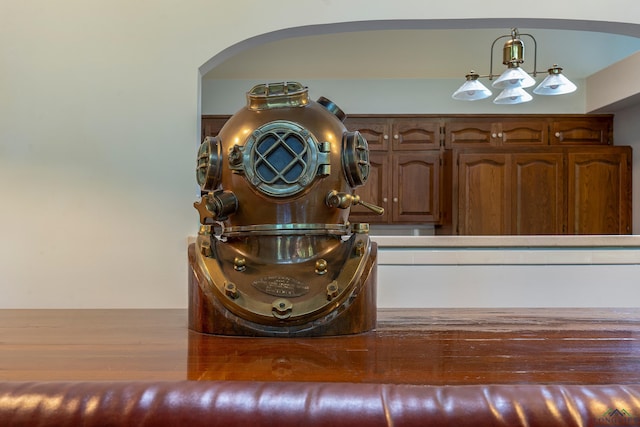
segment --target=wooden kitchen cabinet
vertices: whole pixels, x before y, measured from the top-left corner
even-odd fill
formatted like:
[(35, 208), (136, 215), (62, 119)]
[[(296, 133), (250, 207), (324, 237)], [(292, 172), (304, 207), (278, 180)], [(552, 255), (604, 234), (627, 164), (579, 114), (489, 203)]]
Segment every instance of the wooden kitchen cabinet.
[(396, 151), (401, 150), (423, 150), (438, 149), (441, 144), (441, 137), (442, 119), (435, 117), (397, 116), (360, 116), (356, 115), (347, 117), (344, 123), (347, 128), (352, 131), (358, 130), (367, 140), (371, 151), (387, 151), (391, 148)]
[(458, 178), (457, 182), (458, 194), (456, 210), (457, 210), (457, 234), (466, 235), (498, 235), (511, 234), (511, 225), (510, 168), (509, 157), (503, 153), (496, 153), (485, 152), (481, 153), (458, 153)]
[(373, 151), (369, 153), (370, 170), (368, 179), (365, 185), (356, 189), (355, 193), (364, 201), (384, 208), (384, 213), (379, 215), (359, 205), (352, 206), (350, 210), (350, 221), (355, 222), (380, 223), (389, 223), (391, 216), (388, 201), (390, 194), (390, 168), (389, 157), (387, 153)]
[(465, 115), (444, 117), (444, 144), (446, 148), (499, 147), (518, 146), (575, 145), (613, 145), (613, 115), (516, 115), (512, 116), (496, 115)]
[(563, 153), (529, 152), (487, 152), (460, 153), (458, 169), (458, 234), (467, 235), (542, 235), (563, 234), (565, 229), (564, 174)]
[(568, 234), (631, 234), (631, 147), (617, 147), (601, 147), (607, 150), (596, 150), (596, 146), (591, 150), (571, 151), (568, 155)]
[(539, 146), (548, 144), (548, 120), (544, 117), (521, 117), (513, 118), (489, 116), (490, 117), (476, 117), (454, 118), (446, 120), (444, 134), (444, 144), (446, 148), (481, 147), (522, 146)]
[(205, 138), (209, 136), (216, 136), (220, 131), (230, 116), (222, 115), (210, 115), (206, 116), (202, 116), (201, 123), (201, 142)]
[[(350, 130), (359, 130), (368, 141), (371, 151), (387, 151), (391, 145), (396, 150), (436, 149), (441, 145), (450, 148), (497, 146), (584, 145), (613, 145), (613, 115), (596, 115), (441, 115), (349, 115), (345, 121), (345, 126)], [(226, 115), (204, 115), (202, 119), (202, 138), (216, 135), (230, 116)]]
[(487, 147), (492, 145), (493, 122), (489, 120), (479, 119), (469, 119), (462, 120), (454, 119), (447, 121), (445, 128), (445, 148), (475, 147), (479, 148), (484, 146)]
[[(613, 115), (398, 115), (349, 115), (344, 122), (349, 131), (358, 130), (368, 141), (371, 167), (368, 182), (354, 191), (362, 200), (385, 208), (385, 213), (379, 216), (360, 206), (351, 207), (350, 221), (377, 224), (436, 224), (440, 234), (492, 235), (627, 234), (631, 233), (631, 148), (613, 146)], [(217, 135), (229, 116), (202, 116), (202, 137)]]
[(613, 117), (608, 114), (603, 116), (570, 117), (562, 119), (552, 119), (550, 141), (552, 145), (613, 145)]
[(566, 216), (564, 175), (565, 177), (564, 158), (563, 153), (538, 153), (514, 153), (510, 155), (511, 179), (511, 234), (522, 235), (549, 235), (564, 234), (566, 230)]
[(385, 208), (385, 213), (379, 216), (360, 206), (352, 207), (350, 217), (351, 222), (367, 222), (377, 224), (416, 223), (438, 223), (441, 218), (442, 153), (440, 149), (442, 136), (442, 119), (434, 117), (395, 116), (348, 116), (344, 123), (350, 131), (359, 131), (368, 141), (370, 152), (371, 173), (365, 186), (357, 189), (355, 193), (363, 200)]
[(534, 119), (536, 120), (518, 118), (514, 119), (504, 118), (501, 121), (495, 124), (496, 128), (492, 136), (497, 139), (498, 145), (505, 146), (541, 146), (548, 145), (548, 126), (546, 120), (542, 119)]
[(363, 137), (367, 140), (370, 151), (388, 151), (390, 144), (389, 142), (391, 130), (389, 128), (389, 124), (387, 118), (371, 117), (356, 117), (348, 116), (344, 122), (345, 126), (351, 131), (359, 131)]
[(395, 151), (412, 150), (428, 150), (439, 149), (441, 142), (441, 133), (442, 121), (437, 119), (416, 118), (407, 117), (403, 118), (396, 118), (391, 121), (391, 134), (392, 148)]
[(374, 152), (370, 153), (371, 172), (367, 183), (354, 192), (365, 201), (383, 207), (386, 212), (381, 216), (376, 214), (360, 206), (351, 207), (350, 222), (365, 222), (379, 224), (402, 223), (437, 223), (441, 217), (441, 176), (442, 154), (436, 150), (425, 151), (388, 153)]
[(457, 205), (453, 207), (456, 234), (467, 235), (548, 235), (571, 234), (629, 234), (631, 230), (631, 178), (630, 167), (631, 149), (627, 147), (558, 147), (544, 150), (538, 149), (516, 150), (462, 150), (457, 153), (457, 170), (454, 185), (457, 195)]
[(412, 223), (438, 222), (440, 218), (440, 177), (441, 155), (439, 151), (422, 151), (420, 152), (410, 152), (394, 153), (392, 157), (392, 187), (393, 193), (391, 199), (391, 213), (393, 222)]

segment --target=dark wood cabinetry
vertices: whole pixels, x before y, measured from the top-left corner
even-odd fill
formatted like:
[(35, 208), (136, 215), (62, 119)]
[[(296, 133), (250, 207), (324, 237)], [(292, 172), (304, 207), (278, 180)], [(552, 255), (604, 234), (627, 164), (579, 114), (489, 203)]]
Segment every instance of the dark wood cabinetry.
[(371, 151), (403, 150), (422, 150), (439, 149), (441, 142), (441, 135), (442, 121), (438, 118), (422, 118), (414, 116), (395, 116), (391, 118), (387, 116), (348, 116), (344, 125), (350, 130), (358, 130), (367, 140)]
[(441, 132), (442, 124), (441, 119), (406, 116), (402, 117), (374, 116), (360, 117), (348, 117), (345, 124), (349, 130), (361, 132), (369, 142), (371, 170), (370, 176), (365, 186), (359, 188), (354, 192), (363, 200), (385, 208), (384, 215), (377, 215), (359, 206), (352, 207), (350, 217), (351, 222), (365, 222), (381, 224), (406, 223), (438, 223), (441, 218), (441, 196), (443, 155), (441, 149)]
[(526, 235), (545, 235), (564, 234), (566, 230), (564, 218), (566, 208), (564, 178), (564, 156), (560, 153), (515, 153), (510, 155), (511, 179), (511, 230), (509, 234)]
[(457, 234), (475, 235), (536, 234), (563, 234), (565, 229), (564, 200), (564, 170), (562, 153), (500, 152), (458, 152), (457, 182), (458, 188), (457, 209), (458, 215)]
[(386, 118), (372, 117), (356, 117), (358, 118), (347, 117), (345, 124), (349, 130), (358, 130), (367, 140), (370, 151), (388, 151), (390, 144), (389, 140), (390, 140), (391, 129), (389, 127), (389, 122)]
[(595, 149), (601, 147), (594, 147), (589, 150), (575, 150), (568, 153), (568, 234), (631, 234), (631, 151), (630, 147), (610, 147), (605, 151)]
[(444, 146), (447, 148), (505, 146), (514, 146), (523, 145), (532, 146), (548, 144), (548, 121), (543, 118), (516, 118), (494, 117), (478, 117), (468, 118), (452, 118), (446, 121)]
[[(554, 115), (550, 116), (534, 115), (518, 115), (513, 117), (501, 115), (455, 115), (445, 116), (423, 115), (353, 115), (346, 118), (345, 125), (350, 129), (358, 129), (368, 141), (371, 151), (387, 151), (391, 145), (397, 150), (413, 150), (436, 149), (443, 145), (447, 148), (479, 147), (486, 146), (500, 146), (573, 145), (613, 145), (613, 115)], [(222, 115), (207, 115), (202, 117), (202, 138), (216, 135), (230, 116)]]
[(565, 145), (613, 145), (613, 120), (611, 116), (590, 116), (580, 118), (576, 117), (572, 117), (562, 120), (552, 120), (550, 125), (551, 131), (550, 140), (550, 144)]
[(486, 115), (478, 116), (453, 116), (444, 119), (445, 148), (527, 146), (566, 145), (613, 145), (613, 117), (609, 115), (591, 115), (587, 116), (567, 115), (544, 116), (538, 115), (520, 115), (513, 117)]
[(493, 124), (489, 121), (481, 120), (454, 120), (448, 121), (445, 131), (445, 147), (449, 148), (458, 147), (487, 147), (492, 145)]
[(388, 223), (392, 217), (388, 205), (391, 189), (390, 182), (390, 159), (386, 152), (377, 152), (373, 151), (369, 153), (370, 171), (366, 185), (357, 189), (356, 194), (360, 196), (362, 200), (384, 208), (384, 214), (378, 215), (367, 209), (361, 206), (356, 205), (351, 207), (350, 216), (351, 221), (356, 222), (383, 223)]
[(370, 152), (371, 173), (366, 185), (360, 188), (356, 189), (355, 193), (363, 200), (384, 208), (384, 215), (378, 215), (360, 206), (352, 207), (350, 217), (351, 222), (388, 223), (436, 223), (440, 221), (441, 213), (441, 173), (442, 155), (439, 151), (435, 151), (390, 153)]
[(201, 120), (201, 141), (203, 141), (205, 137), (218, 135), (218, 134), (230, 116), (203, 116)]
[[(360, 206), (351, 207), (350, 221), (380, 224), (435, 224), (437, 234), (490, 235), (631, 234), (631, 148), (613, 145), (613, 115), (349, 115), (345, 121), (346, 129), (360, 131), (368, 141), (370, 152), (370, 176), (365, 186), (357, 188), (355, 192), (364, 201), (383, 207), (386, 212), (380, 216)], [(202, 137), (216, 135), (230, 116), (202, 116)]]
[(439, 151), (392, 153), (392, 188), (394, 192), (391, 199), (392, 222), (412, 222), (416, 223), (427, 222), (437, 223), (440, 218), (441, 155)]
[(630, 166), (631, 152), (629, 147), (574, 147), (561, 148), (514, 150), (460, 150), (457, 154), (457, 173), (454, 185), (457, 195), (457, 203), (454, 221), (457, 234), (468, 235), (499, 235), (503, 234), (524, 235), (567, 234), (629, 234), (631, 230), (630, 188), (631, 184)]
[(508, 158), (504, 154), (486, 153), (462, 153), (457, 155), (458, 184), (457, 213), (458, 223), (456, 229), (457, 234), (486, 234), (492, 235), (510, 234), (510, 214), (509, 167)]

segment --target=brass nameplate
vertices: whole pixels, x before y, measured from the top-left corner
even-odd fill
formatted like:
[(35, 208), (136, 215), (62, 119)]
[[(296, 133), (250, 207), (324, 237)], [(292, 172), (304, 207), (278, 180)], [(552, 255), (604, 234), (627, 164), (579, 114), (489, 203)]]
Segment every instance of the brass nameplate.
[(309, 285), (290, 277), (282, 276), (270, 276), (268, 277), (264, 277), (256, 280), (251, 284), (257, 289), (266, 294), (278, 297), (297, 297), (305, 295), (309, 292)]

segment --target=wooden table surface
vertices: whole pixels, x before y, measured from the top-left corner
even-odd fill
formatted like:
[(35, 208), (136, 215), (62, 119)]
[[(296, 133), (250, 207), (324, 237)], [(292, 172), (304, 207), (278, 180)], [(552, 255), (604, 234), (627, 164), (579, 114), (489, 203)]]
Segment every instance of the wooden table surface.
[(185, 380), (331, 381), (448, 385), (477, 384), (640, 384), (640, 309), (433, 309), (379, 310), (377, 331), (354, 336), (311, 338), (257, 338), (206, 336), (187, 330), (187, 310), (0, 310), (0, 380), (26, 381), (149, 380)]

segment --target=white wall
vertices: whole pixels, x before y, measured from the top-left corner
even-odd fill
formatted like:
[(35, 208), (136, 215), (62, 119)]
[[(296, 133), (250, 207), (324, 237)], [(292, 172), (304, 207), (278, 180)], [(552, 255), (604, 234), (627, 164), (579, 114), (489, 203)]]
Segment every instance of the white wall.
[[(314, 100), (322, 96), (329, 98), (348, 114), (382, 114), (386, 113), (443, 114), (512, 114), (516, 112), (520, 114), (572, 114), (585, 114), (585, 86), (583, 80), (575, 79), (578, 90), (572, 94), (560, 97), (536, 97), (528, 103), (515, 106), (493, 104), (491, 99), (472, 102), (453, 101), (451, 94), (463, 83), (458, 79), (423, 80), (413, 79), (337, 80), (302, 80), (300, 82), (309, 87), (309, 95)], [(245, 93), (254, 85), (261, 82), (245, 80), (210, 80), (204, 79), (202, 85), (202, 114), (232, 114), (245, 105)]]
[(619, 145), (630, 145), (633, 147), (632, 180), (632, 198), (633, 226), (633, 234), (640, 234), (640, 122), (637, 117), (640, 117), (640, 103), (623, 109), (616, 111), (614, 121), (614, 133), (615, 143)]
[(616, 110), (640, 102), (640, 81), (637, 79), (633, 70), (640, 68), (640, 53), (635, 53), (588, 77), (586, 82), (589, 88), (586, 104), (587, 111), (609, 110), (614, 106)]
[(469, 0), (425, 4), (422, 0), (401, 0), (390, 2), (309, 0), (303, 9), (297, 0), (180, 2), (161, 0), (154, 2), (111, 0), (53, 2), (35, 0), (0, 4), (0, 307), (186, 307), (186, 237), (197, 230), (197, 217), (191, 205), (196, 192), (193, 172), (199, 120), (199, 68), (204, 73), (235, 51), (259, 42), (254, 37), (267, 34), (262, 40), (308, 31), (326, 31), (325, 24), (346, 23), (349, 29), (420, 25), (446, 28), (515, 25), (564, 26), (605, 30), (610, 26), (634, 36), (640, 34), (640, 14), (628, 13), (638, 7), (635, 0), (614, 0), (605, 4), (540, 0), (525, 20), (515, 16), (497, 0), (485, 2), (482, 9)]

